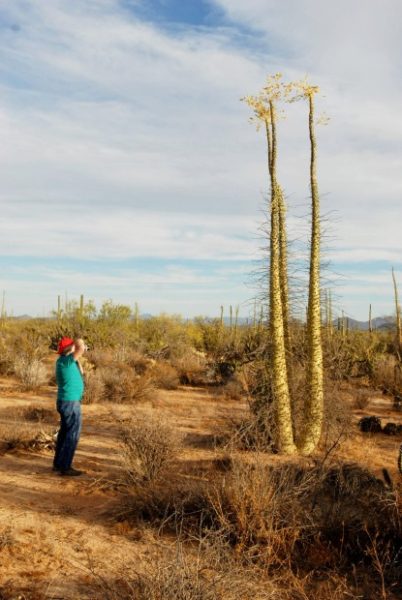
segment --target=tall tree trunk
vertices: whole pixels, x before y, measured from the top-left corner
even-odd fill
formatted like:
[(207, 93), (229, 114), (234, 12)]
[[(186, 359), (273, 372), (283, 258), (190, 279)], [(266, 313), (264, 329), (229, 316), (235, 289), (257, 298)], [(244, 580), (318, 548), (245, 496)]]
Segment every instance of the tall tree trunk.
[(272, 378), (276, 412), (276, 419), (278, 434), (277, 443), (281, 452), (289, 455), (297, 451), (294, 442), (290, 398), (288, 383), (282, 301), (280, 267), (280, 191), (276, 176), (277, 141), (276, 134), (276, 123), (275, 108), (272, 101), (270, 101), (271, 125), (271, 137), (267, 136), (267, 140), (271, 139), (271, 147), (268, 153), (270, 157), (271, 197), (271, 221), (270, 244), (270, 331), (273, 350)]
[(313, 91), (308, 94), (309, 106), (309, 132), (311, 153), (310, 168), (310, 181), (312, 205), (312, 221), (309, 278), (308, 317), (307, 328), (308, 357), (307, 378), (307, 395), (305, 405), (305, 414), (304, 429), (300, 446), (302, 454), (311, 454), (318, 444), (322, 431), (324, 395), (323, 388), (323, 364), (321, 334), (320, 287), (320, 208), (316, 168), (316, 142), (314, 126), (314, 102)]
[(280, 258), (280, 281), (283, 321), (285, 344), (287, 355), (290, 351), (290, 336), (289, 313), (289, 297), (288, 274), (288, 254), (287, 245), (286, 222), (286, 209), (283, 191), (279, 185), (278, 188), (279, 221), (279, 236)]
[(396, 352), (399, 360), (401, 360), (402, 354), (402, 343), (401, 320), (401, 313), (399, 301), (398, 289), (394, 271), (394, 268), (392, 268), (392, 275), (394, 291), (394, 296), (396, 312), (396, 338), (395, 342), (396, 346)]

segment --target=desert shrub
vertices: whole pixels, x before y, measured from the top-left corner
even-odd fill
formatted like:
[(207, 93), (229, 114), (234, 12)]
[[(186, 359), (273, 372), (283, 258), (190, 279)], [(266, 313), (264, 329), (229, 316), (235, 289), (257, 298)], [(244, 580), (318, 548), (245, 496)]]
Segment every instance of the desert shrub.
[(142, 349), (144, 353), (156, 359), (163, 358), (172, 358), (175, 356), (179, 356), (191, 347), (191, 340), (186, 322), (179, 315), (171, 315), (161, 314), (161, 315), (140, 321), (140, 337)]
[(7, 337), (4, 333), (0, 338), (0, 375), (8, 375), (12, 370), (12, 353), (10, 350), (9, 344), (7, 338)]
[(85, 375), (85, 386), (83, 400), (82, 400), (84, 404), (92, 404), (101, 402), (105, 399), (106, 387), (101, 372), (94, 369)]
[(169, 390), (173, 390), (177, 389), (180, 383), (179, 377), (176, 369), (172, 365), (165, 361), (160, 361), (155, 364), (152, 370), (152, 377), (155, 383), (156, 387), (163, 389)]
[(47, 383), (49, 379), (48, 371), (47, 369), (41, 360), (35, 357), (22, 354), (15, 357), (13, 365), (13, 372), (21, 383), (24, 388), (28, 390), (34, 390)]
[(400, 365), (396, 357), (390, 354), (379, 354), (375, 360), (371, 379), (374, 386), (380, 388), (383, 392), (393, 394), (402, 394), (402, 379), (400, 375)]
[(43, 424), (39, 425), (31, 425), (8, 422), (7, 424), (0, 424), (0, 441), (3, 452), (17, 449), (26, 450), (32, 450), (53, 449), (55, 444), (54, 433), (52, 429), (48, 427), (44, 427)]
[(177, 451), (177, 436), (172, 428), (158, 419), (140, 420), (133, 420), (123, 428), (121, 436), (126, 478), (129, 483), (136, 485), (142, 482), (149, 482), (154, 481), (161, 476), (161, 475), (171, 463)]
[(176, 370), (180, 381), (184, 385), (191, 385), (195, 386), (205, 384), (207, 366), (205, 356), (190, 349), (186, 354), (176, 359), (172, 359), (172, 364)]
[(218, 593), (217, 586), (218, 574), (207, 578), (205, 561), (199, 559), (185, 558), (184, 554), (180, 553), (173, 560), (158, 560), (156, 564), (148, 565), (146, 571), (135, 575), (129, 580), (115, 584), (111, 591), (114, 593), (113, 598), (124, 600), (128, 598), (139, 600), (219, 600), (222, 596)]
[(321, 441), (321, 445), (327, 450), (337, 444), (340, 440), (350, 436), (353, 430), (352, 421), (352, 416), (350, 404), (346, 402), (342, 395), (338, 382), (325, 378), (324, 383), (324, 414)]
[[(334, 569), (338, 574), (349, 573), (351, 564), (365, 565), (372, 568), (379, 560), (384, 567), (384, 576), (388, 586), (399, 586), (402, 574), (402, 565), (399, 560), (402, 544), (402, 530), (399, 515), (397, 495), (371, 473), (357, 465), (345, 463), (330, 466), (287, 463), (272, 467), (259, 460), (251, 462), (233, 460), (231, 470), (218, 478), (211, 484), (204, 481), (183, 479), (171, 473), (161, 481), (154, 480), (151, 485), (132, 487), (131, 503), (125, 506), (125, 518), (141, 518), (174, 530), (179, 527), (183, 534), (193, 535), (202, 532), (219, 532), (241, 564), (261, 565), (268, 573), (310, 571), (314, 569)], [(372, 553), (374, 539), (376, 546), (376, 559)]]
[(0, 527), (0, 551), (6, 548), (8, 548), (14, 545), (15, 543), (15, 537), (12, 529), (9, 525), (5, 527)]
[(311, 520), (303, 505), (302, 499), (307, 495), (311, 485), (311, 474), (298, 471), (291, 466), (285, 466), (279, 469), (270, 469), (258, 462), (248, 463), (236, 461), (229, 477), (224, 479), (220, 488), (216, 488), (215, 493), (211, 498), (212, 507), (219, 527), (225, 534), (227, 538), (235, 547), (237, 552), (243, 553), (248, 559), (260, 557), (265, 564), (275, 568), (288, 564), (294, 554), (297, 543), (311, 524)]
[(119, 366), (107, 367), (100, 370), (101, 377), (104, 384), (104, 396), (107, 401), (118, 403), (128, 403), (145, 401), (150, 399), (155, 389), (151, 376), (147, 374), (140, 376), (135, 374), (131, 368), (120, 364)]
[(381, 337), (369, 335), (365, 332), (354, 331), (344, 335), (338, 332), (334, 332), (332, 336), (324, 338), (323, 349), (324, 366), (328, 375), (331, 379), (340, 380), (347, 379), (353, 377), (372, 376), (375, 360), (378, 353), (383, 352), (386, 346), (385, 342)]
[(275, 437), (275, 421), (273, 417), (273, 407), (270, 406), (256, 414), (252, 412), (240, 419), (232, 419), (226, 424), (227, 436), (228, 440), (226, 446), (234, 450), (242, 450), (256, 452), (276, 452), (274, 441)]
[(223, 398), (223, 399), (240, 401), (244, 396), (244, 389), (242, 383), (238, 379), (234, 378), (225, 384), (221, 386), (215, 388), (215, 394), (219, 397)]
[(133, 368), (136, 374), (141, 375), (145, 374), (148, 370), (152, 369), (155, 365), (155, 360), (151, 358), (147, 357), (139, 352), (133, 350), (127, 354), (125, 361), (126, 364)]
[(12, 333), (10, 332), (2, 338), (2, 347), (3, 345), (2, 371), (6, 374), (14, 374), (25, 389), (35, 389), (47, 383), (48, 383), (49, 375), (43, 361), (48, 351), (48, 339), (45, 325), (33, 321), (26, 324), (19, 324), (18, 330)]
[(355, 391), (354, 403), (354, 407), (361, 410), (366, 409), (369, 404), (370, 400), (372, 397), (372, 392), (369, 391), (371, 390), (365, 389), (359, 389)]
[[(189, 546), (178, 536), (172, 548), (165, 545), (150, 559), (145, 557), (139, 570), (136, 564), (115, 575), (112, 581), (107, 581), (101, 576), (97, 577), (92, 569), (98, 584), (96, 597), (108, 600), (239, 600), (292, 600), (296, 597), (285, 595), (277, 589), (275, 584), (256, 571), (247, 570), (240, 567), (220, 536), (208, 535), (197, 539)], [(329, 596), (324, 600), (334, 600)]]
[(94, 366), (96, 369), (105, 367), (109, 366), (115, 362), (115, 358), (112, 350), (107, 348), (95, 348), (86, 353), (85, 356), (90, 364)]
[(22, 409), (22, 416), (25, 420), (32, 421), (37, 423), (50, 422), (54, 422), (55, 420), (56, 411), (44, 407), (38, 406), (32, 404)]

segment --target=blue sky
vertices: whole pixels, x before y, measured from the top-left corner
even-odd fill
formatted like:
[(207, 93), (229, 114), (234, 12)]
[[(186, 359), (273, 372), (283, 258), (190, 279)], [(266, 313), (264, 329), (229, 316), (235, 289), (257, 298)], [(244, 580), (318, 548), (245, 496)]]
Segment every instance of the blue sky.
[[(242, 315), (247, 315), (255, 293), (249, 278), (261, 256), (259, 227), (266, 196), (265, 150), (263, 137), (248, 122), (249, 113), (239, 97), (259, 91), (267, 75), (280, 71), (287, 80), (307, 76), (322, 89), (317, 108), (331, 117), (328, 125), (319, 129), (319, 178), (323, 214), (329, 216), (324, 247), (330, 264), (325, 285), (332, 286), (338, 307), (352, 317), (365, 319), (371, 301), (375, 316), (393, 312), (391, 266), (402, 281), (401, 239), (402, 155), (401, 81), (402, 43), (399, 33), (402, 11), (400, 0), (339, 0), (336, 5), (312, 0), (210, 0), (185, 2), (178, 0), (92, 0), (62, 1), (7, 0), (0, 5), (0, 134), (1, 271), (0, 288), (6, 291), (7, 308), (15, 314), (46, 314), (55, 306), (58, 294), (91, 298), (99, 303), (108, 298), (133, 305), (137, 301), (144, 312), (173, 312), (185, 315), (218, 314), (220, 305), (239, 304)], [(292, 246), (293, 263), (300, 268), (305, 252), (301, 240), (308, 240), (308, 151), (305, 106), (287, 106), (285, 119), (279, 123), (279, 171), (287, 195), (290, 238), (299, 241)]]

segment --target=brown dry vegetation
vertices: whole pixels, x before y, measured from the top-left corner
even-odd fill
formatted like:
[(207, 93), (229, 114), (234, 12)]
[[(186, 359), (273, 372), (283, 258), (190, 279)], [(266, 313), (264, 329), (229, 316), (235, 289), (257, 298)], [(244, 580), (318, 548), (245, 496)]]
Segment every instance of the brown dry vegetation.
[[(310, 459), (290, 459), (271, 452), (275, 449), (261, 419), (269, 419), (269, 412), (260, 413), (261, 399), (269, 397), (269, 375), (258, 360), (243, 360), (249, 351), (239, 338), (234, 346), (229, 333), (213, 323), (210, 331), (204, 321), (195, 332), (164, 319), (136, 341), (91, 351), (85, 363), (87, 389), (84, 408), (84, 428), (75, 463), (87, 473), (81, 478), (69, 480), (51, 472), (53, 435), (57, 426), (54, 385), (42, 384), (35, 392), (24, 389), (15, 370), (4, 367), (0, 387), (0, 599), (15, 599), (206, 600), (258, 599), (285, 600), (397, 599), (402, 593), (401, 481), (396, 462), (401, 435), (361, 434), (357, 426), (360, 417), (371, 414), (402, 425), (402, 414), (393, 409), (393, 397), (382, 392), (395, 389), (394, 369), (380, 367), (386, 347), (381, 343), (381, 361), (368, 354), (363, 339), (333, 342), (326, 355), (329, 374), (326, 384), (326, 423), (319, 450)], [(303, 343), (295, 347), (292, 386), (296, 402), (303, 396)], [(40, 358), (49, 382), (56, 356), (47, 354)], [(383, 481), (383, 468), (390, 474), (392, 485)], [(347, 344), (354, 349), (348, 359)]]

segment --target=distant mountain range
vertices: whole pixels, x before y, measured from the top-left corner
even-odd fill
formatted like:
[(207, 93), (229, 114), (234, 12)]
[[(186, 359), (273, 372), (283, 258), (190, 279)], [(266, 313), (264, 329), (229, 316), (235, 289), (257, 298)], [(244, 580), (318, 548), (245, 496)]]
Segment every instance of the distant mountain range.
[[(372, 326), (373, 330), (379, 330), (383, 331), (395, 329), (395, 316), (383, 316), (381, 317), (377, 317), (372, 319)], [(349, 329), (356, 330), (369, 331), (369, 321), (360, 321), (350, 318), (345, 317), (347, 320)], [(338, 318), (333, 321), (334, 328), (338, 326)]]

